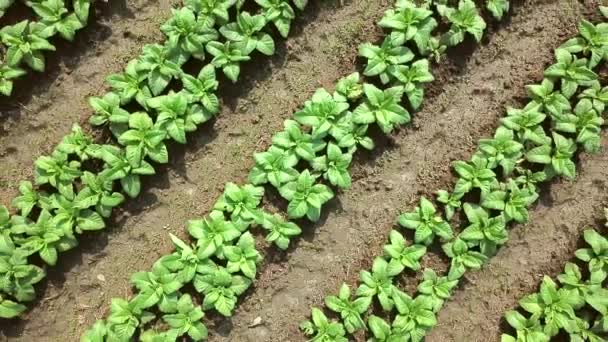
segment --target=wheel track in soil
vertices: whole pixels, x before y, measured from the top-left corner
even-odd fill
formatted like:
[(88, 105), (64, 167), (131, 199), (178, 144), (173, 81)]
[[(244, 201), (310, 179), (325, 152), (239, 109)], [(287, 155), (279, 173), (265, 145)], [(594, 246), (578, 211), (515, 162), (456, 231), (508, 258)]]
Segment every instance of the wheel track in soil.
[(253, 163), (252, 154), (269, 146), (272, 133), (281, 130), (283, 120), (292, 116), (294, 110), (320, 86), (330, 86), (340, 77), (353, 71), (356, 51), (351, 48), (361, 42), (375, 39), (379, 33), (374, 24), (390, 5), (389, 1), (364, 0), (359, 2), (349, 1), (339, 8), (330, 3), (308, 10), (299, 22), (285, 44), (278, 43), (278, 55), (257, 65), (247, 64), (242, 73), (243, 79), (226, 90), (230, 93), (245, 93), (224, 106), (218, 118), (189, 137), (188, 147), (175, 146), (169, 152), (171, 159), (167, 165), (158, 169), (157, 175), (144, 180), (143, 192), (137, 199), (129, 201), (103, 232), (83, 236), (80, 247), (65, 254), (56, 268), (51, 269), (39, 302), (34, 304), (24, 320), (10, 327), (0, 326), (9, 341), (74, 341), (96, 319), (104, 315), (112, 297), (125, 296), (129, 293), (128, 279), (133, 272), (148, 268), (162, 254), (170, 251), (169, 231), (185, 239), (185, 224), (188, 220), (205, 213), (220, 195), (226, 182), (233, 181), (244, 182)]
[[(552, 58), (550, 49), (574, 31), (580, 8), (570, 2), (558, 4), (575, 6), (571, 15), (561, 13), (557, 4), (529, 1), (515, 9), (511, 24), (499, 31), (463, 65), (465, 69), (441, 78), (450, 79), (444, 90), (414, 118), (414, 127), (401, 130), (380, 156), (363, 158), (364, 164), (355, 161), (353, 188), (340, 196), (335, 209), (284, 258), (265, 267), (253, 293), (243, 301), (233, 320), (232, 333), (228, 323), (218, 327), (225, 338), (213, 335), (211, 341), (294, 341), (303, 339), (293, 324), (305, 317), (311, 304), (320, 304), (324, 295), (335, 290), (341, 281), (368, 264), (371, 257), (380, 250), (398, 209), (411, 208), (421, 195), (450, 184), (449, 161), (470, 155), (478, 139), (492, 133), (504, 111), (504, 104), (515, 104), (524, 94), (523, 85), (541, 77), (541, 71)], [(150, 179), (161, 184), (130, 204), (127, 209), (140, 212), (129, 218), (127, 212), (108, 233), (94, 234), (83, 245), (92, 249), (90, 253), (71, 253), (59, 271), (52, 274), (41, 305), (32, 310), (26, 323), (12, 332), (21, 335), (7, 340), (26, 341), (43, 336), (49, 340), (72, 340), (107, 307), (110, 297), (128, 295), (128, 275), (135, 271), (148, 268), (159, 255), (171, 249), (166, 233), (171, 232), (184, 236), (184, 222), (207, 211), (220, 193), (226, 181), (244, 180), (251, 163), (252, 152), (269, 143), (270, 132), (279, 131), (282, 122), (320, 85), (329, 86), (339, 77), (353, 69), (353, 41), (366, 41), (378, 33), (373, 30), (357, 37), (356, 30), (371, 26), (386, 4), (369, 8), (364, 4), (349, 4), (335, 11), (321, 11), (318, 17), (292, 45), (287, 60), (269, 79), (258, 82), (247, 98), (237, 100), (233, 110), (225, 109), (215, 123), (214, 136), (208, 139), (198, 134), (193, 146), (172, 162), (170, 170)], [(258, 316), (262, 316), (265, 325), (250, 329), (246, 327)], [(344, 30), (345, 24), (361, 17), (367, 18), (354, 27)], [(329, 60), (323, 52), (339, 51), (337, 59)], [(342, 38), (332, 42), (331, 32), (339, 32)], [(225, 112), (230, 112), (239, 118), (229, 119)], [(265, 93), (274, 94), (277, 98), (264, 98)], [(532, 51), (526, 51), (526, 45), (536, 48)], [(552, 19), (538, 26), (546, 17)], [(254, 123), (254, 129), (244, 129)]]
[(73, 123), (85, 125), (91, 110), (87, 100), (88, 96), (101, 96), (105, 90), (105, 79), (109, 74), (120, 72), (129, 60), (140, 54), (143, 44), (160, 41), (163, 36), (158, 27), (171, 16), (170, 6), (178, 0), (112, 0), (112, 4), (97, 3), (90, 8), (98, 13), (87, 27), (77, 33), (74, 42), (57, 40), (57, 51), (47, 53), (47, 66), (44, 73), (31, 72), (23, 81), (16, 83), (12, 97), (0, 98), (0, 204), (9, 204), (12, 198), (18, 194), (18, 184), (20, 180), (33, 179), (33, 162), (40, 156), (50, 153), (65, 135), (69, 133)]

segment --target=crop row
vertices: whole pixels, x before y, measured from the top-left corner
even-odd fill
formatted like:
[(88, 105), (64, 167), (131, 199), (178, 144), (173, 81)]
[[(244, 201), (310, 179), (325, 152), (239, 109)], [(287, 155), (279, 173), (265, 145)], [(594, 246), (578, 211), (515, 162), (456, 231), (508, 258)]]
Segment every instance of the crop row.
[[(216, 69), (222, 70), (234, 83), (237, 79), (241, 62), (249, 60), (254, 50), (270, 55), (274, 52), (274, 40), (267, 31), (269, 22), (273, 24), (283, 36), (287, 35), (295, 12), (287, 0), (257, 0), (259, 14), (252, 15), (239, 9), (244, 5), (255, 6), (254, 2), (191, 0), (181, 9), (175, 10), (172, 17), (161, 29), (168, 37), (164, 45), (152, 44), (146, 45), (141, 56), (130, 62), (123, 73), (109, 76), (108, 82), (113, 90), (101, 98), (89, 98), (94, 112), (90, 119), (91, 124), (110, 129), (118, 144), (98, 144), (76, 124), (50, 156), (40, 157), (35, 163), (35, 177), (36, 187), (26, 180), (20, 183), (19, 190), (21, 194), (11, 202), (19, 214), (11, 215), (6, 207), (0, 205), (0, 265), (0, 303), (11, 306), (12, 310), (0, 312), (0, 317), (9, 318), (15, 317), (25, 310), (24, 302), (32, 301), (36, 296), (34, 286), (44, 278), (46, 272), (37, 264), (55, 265), (59, 254), (75, 247), (78, 243), (77, 234), (103, 229), (114, 208), (124, 202), (125, 196), (136, 197), (141, 191), (141, 177), (156, 173), (152, 162), (168, 163), (167, 144), (171, 140), (186, 144), (186, 132), (190, 132), (219, 112), (220, 106), (217, 91)], [(196, 77), (183, 72), (181, 67), (189, 58), (203, 59), (206, 51), (213, 56)], [(183, 83), (180, 92), (165, 91), (173, 80)], [(122, 108), (128, 104), (143, 111), (131, 113)], [(301, 8), (306, 4), (302, 0), (293, 2)], [(234, 19), (230, 20), (229, 10), (237, 12)]]
[[(561, 175), (572, 180), (576, 175), (575, 161), (577, 151), (598, 152), (600, 139), (600, 127), (604, 122), (601, 116), (608, 101), (608, 88), (602, 88), (595, 71), (608, 57), (608, 23), (595, 24), (582, 20), (579, 26), (580, 35), (569, 40), (555, 50), (556, 62), (546, 69), (541, 83), (526, 86), (530, 100), (522, 109), (508, 108), (506, 116), (492, 138), (479, 140), (478, 149), (469, 161), (455, 161), (453, 165), (457, 180), (452, 191), (439, 190), (435, 202), (444, 209), (439, 211), (430, 199), (423, 197), (414, 211), (401, 214), (398, 218), (398, 225), (406, 231), (392, 230), (382, 256), (375, 259), (371, 270), (362, 271), (355, 291), (344, 283), (337, 295), (325, 297), (326, 308), (340, 319), (330, 321), (323, 311), (316, 308), (312, 308), (312, 320), (302, 323), (301, 328), (316, 341), (348, 341), (346, 335), (367, 334), (371, 341), (420, 341), (437, 324), (436, 315), (466, 272), (472, 269), (479, 269), (508, 239), (508, 227), (513, 224), (527, 222), (529, 209), (538, 198), (539, 186)], [(441, 275), (429, 268), (422, 271), (421, 260), (431, 248), (439, 245), (450, 262), (449, 273)], [(400, 289), (399, 279), (406, 274), (414, 275), (422, 272), (422, 281), (412, 297)], [(404, 235), (412, 235), (413, 241), (408, 243)]]
[[(264, 192), (276, 190), (287, 203), (287, 215), (290, 220), (304, 218), (314, 222), (319, 219), (323, 205), (335, 196), (335, 192), (348, 189), (352, 183), (349, 170), (354, 152), (359, 148), (374, 149), (374, 143), (367, 133), (370, 125), (376, 125), (383, 133), (390, 133), (395, 128), (410, 121), (410, 114), (402, 104), (405, 96), (411, 109), (417, 109), (422, 103), (424, 84), (433, 80), (428, 58), (439, 60), (447, 46), (461, 43), (465, 39), (464, 32), (470, 32), (478, 41), (486, 25), (472, 1), (464, 0), (455, 8), (439, 4), (429, 4), (429, 8), (419, 7), (408, 1), (398, 1), (395, 9), (387, 11), (379, 25), (390, 30), (380, 46), (368, 43), (360, 45), (359, 54), (367, 60), (363, 74), (379, 83), (362, 83), (357, 72), (337, 82), (334, 94), (322, 89), (317, 90), (303, 108), (294, 114), (294, 120), (285, 120), (283, 131), (274, 135), (271, 146), (264, 152), (255, 154), (255, 164), (249, 175), (249, 183), (241, 186), (228, 182), (223, 194), (206, 217), (188, 222), (188, 231), (195, 243), (191, 245), (171, 235), (176, 251), (160, 258), (153, 266), (151, 272), (136, 272), (131, 279), (137, 294), (130, 300), (113, 298), (108, 319), (96, 323), (83, 337), (82, 341), (129, 340), (136, 336), (145, 341), (173, 341), (184, 334), (195, 340), (207, 339), (207, 329), (202, 321), (204, 311), (213, 310), (223, 316), (231, 316), (239, 297), (253, 284), (261, 257), (251, 231), (260, 228), (266, 232), (266, 240), (285, 250), (293, 237), (302, 232), (295, 223), (261, 209)], [(441, 35), (433, 35), (438, 25), (435, 17), (445, 20), (449, 29)], [(426, 57), (415, 60), (417, 55)]]
[(532, 341), (537, 342), (547, 342), (561, 332), (568, 336), (570, 341), (584, 341), (599, 342), (608, 340), (608, 287), (606, 281), (608, 273), (608, 240), (594, 229), (585, 229), (584, 234), (584, 239), (588, 247), (576, 250), (575, 255), (580, 264), (569, 262), (565, 265), (564, 272), (557, 276), (557, 283), (548, 276), (544, 276), (538, 292), (527, 296), (519, 301), (522, 310), (516, 310), (508, 311), (505, 315), (506, 321), (516, 330), (515, 337), (504, 333), (500, 341), (505, 342)]
[[(24, 76), (27, 72), (22, 68), (25, 64), (34, 71), (41, 72), (45, 70), (45, 60), (44, 51), (56, 51), (55, 47), (49, 40), (57, 35), (69, 41), (73, 40), (76, 32), (86, 26), (89, 16), (91, 0), (74, 0), (70, 3), (66, 3), (66, 0), (26, 0), (25, 4), (33, 10), (37, 16), (38, 21), (24, 20), (16, 24), (4, 26), (0, 31), (0, 39), (3, 45), (3, 54), (0, 63), (0, 95), (11, 96), (14, 80)], [(0, 17), (8, 7), (13, 4), (14, 0), (1, 0), (0, 5)]]

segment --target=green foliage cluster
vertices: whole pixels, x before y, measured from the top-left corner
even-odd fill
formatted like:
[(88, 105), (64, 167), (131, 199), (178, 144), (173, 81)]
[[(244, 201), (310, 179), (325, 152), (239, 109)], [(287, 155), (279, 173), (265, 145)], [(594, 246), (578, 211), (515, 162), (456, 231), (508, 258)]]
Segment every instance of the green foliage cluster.
[[(602, 115), (608, 100), (594, 70), (608, 58), (604, 51), (608, 46), (608, 34), (605, 23), (593, 24), (584, 20), (579, 25), (580, 35), (566, 42), (555, 51), (556, 63), (548, 67), (540, 84), (526, 86), (531, 101), (522, 109), (509, 108), (493, 138), (481, 139), (477, 150), (469, 161), (454, 161), (453, 166), (457, 181), (451, 191), (439, 190), (435, 203), (423, 196), (418, 207), (399, 216), (397, 224), (406, 231), (393, 230), (381, 256), (374, 260), (371, 270), (362, 272), (355, 288), (343, 283), (338, 296), (326, 296), (326, 312), (313, 308), (312, 320), (302, 323), (301, 329), (316, 341), (347, 341), (350, 335), (365, 329), (370, 341), (421, 341), (430, 329), (437, 324), (436, 315), (466, 271), (478, 269), (507, 241), (509, 224), (527, 222), (529, 209), (539, 197), (538, 185), (560, 176), (573, 179), (576, 174), (575, 160), (577, 151), (595, 153), (599, 150), (600, 129), (604, 122)], [(505, 337), (505, 341), (545, 341), (563, 328), (577, 341), (605, 341), (595, 338), (600, 330), (604, 337), (607, 326), (603, 315), (606, 309), (607, 290), (598, 288), (606, 278), (605, 259), (606, 240), (593, 232), (586, 232), (586, 239), (591, 247), (577, 252), (578, 257), (589, 263), (591, 279), (583, 282), (580, 270), (568, 265), (567, 275), (562, 275), (564, 289), (557, 290), (555, 285), (546, 280), (541, 295), (527, 298), (524, 308), (533, 318), (510, 314), (509, 322), (518, 330), (518, 339)], [(413, 297), (399, 289), (398, 281), (405, 271), (418, 272), (427, 249), (439, 244), (450, 261), (449, 273), (442, 276), (430, 269), (423, 269), (423, 279)], [(392, 82), (389, 69), (401, 62), (390, 58), (392, 49), (403, 49), (394, 56), (404, 56), (404, 49), (397, 47), (385, 49), (377, 64), (385, 68), (371, 69), (388, 83)], [(598, 320), (578, 320), (573, 312), (586, 304), (594, 309)], [(468, 7), (467, 1), (461, 1), (457, 9), (448, 10), (438, 5), (437, 11), (459, 17), (455, 13)], [(416, 7), (407, 1), (400, 1), (402, 13), (412, 13), (414, 7), (421, 13), (427, 8)], [(413, 230), (412, 242), (405, 241), (409, 230)], [(398, 10), (389, 10), (386, 15), (393, 17)], [(454, 35), (459, 31), (453, 25), (450, 29)], [(415, 37), (417, 30), (407, 29)], [(460, 227), (458, 235), (451, 227)], [(392, 36), (394, 42), (401, 34)]]
[[(219, 81), (216, 77), (216, 69), (222, 69), (227, 77), (236, 82), (238, 63), (255, 50), (265, 54), (274, 54), (274, 44), (266, 24), (280, 17), (283, 35), (287, 33), (289, 21), (273, 11), (278, 7), (293, 10), (287, 0), (270, 3), (258, 1), (259, 14), (252, 15), (240, 10), (241, 2), (222, 0), (186, 0), (185, 7), (174, 11), (172, 17), (161, 27), (167, 38), (164, 44), (150, 44), (145, 46), (140, 57), (130, 62), (123, 73), (109, 76), (108, 82), (112, 90), (101, 98), (91, 97), (89, 102), (94, 112), (90, 119), (92, 125), (110, 129), (115, 139), (114, 144), (98, 144), (76, 124), (71, 131), (50, 155), (41, 157), (35, 161), (35, 184), (24, 180), (19, 186), (20, 195), (13, 200), (12, 207), (17, 211), (12, 216), (7, 208), (0, 206), (0, 223), (3, 245), (0, 255), (0, 262), (7, 265), (0, 270), (0, 296), (6, 310), (0, 311), (0, 317), (9, 318), (17, 316), (26, 309), (23, 303), (35, 299), (34, 285), (45, 277), (44, 267), (36, 266), (38, 257), (48, 266), (56, 265), (59, 254), (77, 246), (79, 234), (103, 229), (114, 208), (124, 202), (127, 197), (135, 198), (141, 191), (141, 177), (155, 174), (155, 165), (169, 162), (167, 145), (171, 140), (185, 145), (187, 135), (219, 112), (220, 103), (216, 94)], [(245, 206), (237, 205), (226, 199), (226, 209), (240, 219), (239, 224), (252, 219), (269, 231), (268, 239), (286, 249), (291, 236), (299, 234), (299, 228), (278, 216), (266, 215), (250, 217)], [(182, 71), (182, 65), (190, 58), (210, 59), (195, 77)], [(182, 88), (178, 91), (168, 90), (170, 81), (182, 81)], [(242, 56), (236, 59), (224, 54), (224, 45)], [(236, 270), (233, 265), (228, 267), (233, 274)], [(251, 268), (242, 272), (251, 276)], [(141, 109), (129, 112), (127, 107)], [(246, 186), (244, 192), (254, 187)]]
[(538, 292), (524, 297), (519, 303), (522, 310), (512, 310), (505, 313), (505, 319), (515, 331), (514, 335), (503, 334), (501, 342), (547, 342), (560, 333), (569, 337), (569, 341), (581, 341), (602, 342), (608, 340), (608, 290), (607, 286), (608, 262), (608, 240), (593, 229), (586, 229), (583, 234), (587, 246), (576, 251), (575, 255), (579, 264), (570, 262), (565, 265), (564, 272), (557, 277), (557, 282), (547, 276), (543, 278)]
[[(43, 72), (45, 68), (45, 60), (44, 51), (56, 51), (55, 47), (49, 40), (57, 35), (68, 41), (72, 41), (77, 31), (85, 27), (88, 20), (91, 0), (27, 0), (23, 2), (33, 10), (38, 18), (37, 21), (24, 20), (16, 24), (4, 26), (0, 31), (0, 40), (5, 49), (4, 57), (0, 62), (0, 94), (4, 96), (11, 96), (14, 80), (24, 76), (27, 72), (22, 68), (25, 64), (34, 71)], [(0, 0), (0, 17), (13, 4), (15, 0)]]

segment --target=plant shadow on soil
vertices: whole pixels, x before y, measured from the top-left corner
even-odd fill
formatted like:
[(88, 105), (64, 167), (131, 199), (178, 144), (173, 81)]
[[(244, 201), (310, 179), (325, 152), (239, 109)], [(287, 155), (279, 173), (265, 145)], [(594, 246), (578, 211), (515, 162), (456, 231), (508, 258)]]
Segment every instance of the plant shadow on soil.
[[(45, 71), (38, 73), (26, 67), (27, 73), (24, 77), (15, 81), (12, 95), (8, 97), (0, 96), (0, 132), (2, 132), (2, 123), (8, 119), (16, 121), (28, 118), (29, 115), (35, 115), (35, 113), (24, 113), (25, 109), (21, 103), (29, 103), (33, 97), (46, 92), (53, 83), (65, 73), (69, 73), (78, 66), (86, 62), (86, 58), (96, 44), (109, 38), (112, 33), (112, 23), (114, 16), (118, 19), (133, 18), (134, 14), (128, 9), (127, 0), (113, 0), (111, 5), (104, 1), (98, 1), (91, 5), (89, 20), (87, 26), (77, 32), (72, 42), (65, 40), (57, 35), (49, 41), (56, 47), (56, 51), (45, 51)], [(32, 9), (19, 2), (7, 15), (7, 20), (0, 21), (3, 27), (9, 24), (13, 24), (27, 17), (32, 17)]]

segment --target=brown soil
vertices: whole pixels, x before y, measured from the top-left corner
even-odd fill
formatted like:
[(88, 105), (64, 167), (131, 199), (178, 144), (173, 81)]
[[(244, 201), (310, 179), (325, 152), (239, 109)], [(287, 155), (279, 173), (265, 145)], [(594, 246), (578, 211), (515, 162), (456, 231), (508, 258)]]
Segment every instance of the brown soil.
[[(218, 320), (211, 330), (211, 341), (304, 341), (296, 325), (307, 316), (311, 305), (321, 305), (325, 294), (335, 292), (342, 280), (353, 280), (380, 250), (398, 212), (412, 208), (421, 195), (451, 184), (450, 161), (469, 157), (478, 139), (493, 134), (506, 105), (517, 105), (525, 94), (523, 85), (540, 80), (544, 68), (553, 59), (552, 50), (574, 32), (585, 6), (574, 1), (527, 0), (515, 5), (511, 21), (495, 28), (480, 48), (452, 51), (447, 64), (437, 74), (423, 110), (416, 114), (413, 125), (380, 142), (378, 151), (356, 158), (352, 189), (336, 197), (321, 223), (304, 227), (304, 237), (288, 253), (272, 255), (264, 266), (254, 289), (248, 292), (232, 320)], [(268, 145), (272, 133), (281, 129), (282, 122), (320, 86), (330, 87), (340, 77), (354, 70), (357, 44), (379, 38), (375, 23), (392, 1), (359, 0), (311, 6), (295, 27), (295, 33), (271, 60), (261, 59), (245, 68), (243, 82), (223, 89), (225, 105), (219, 118), (190, 137), (188, 148), (173, 148), (171, 166), (148, 180), (145, 192), (137, 200), (129, 202), (107, 231), (86, 236), (80, 248), (64, 256), (60, 266), (51, 270), (40, 300), (23, 320), (0, 326), (8, 341), (77, 341), (80, 334), (96, 319), (105, 316), (111, 298), (129, 294), (128, 276), (136, 271), (148, 269), (158, 256), (171, 250), (168, 232), (183, 236), (185, 221), (206, 214), (228, 181), (243, 182), (252, 164), (252, 154)], [(497, 341), (500, 314), (523, 294), (534, 289), (541, 273), (556, 274), (571, 255), (583, 225), (593, 223), (593, 213), (600, 214), (608, 158), (604, 155), (582, 158), (580, 179), (575, 183), (554, 184), (532, 215), (533, 224), (513, 229), (512, 240), (484, 270), (467, 277), (469, 281), (440, 314), (440, 325), (427, 340), (431, 341), (467, 341)], [(70, 129), (70, 123), (87, 116), (85, 96), (103, 92), (103, 77), (119, 70), (144, 42), (159, 38), (157, 27), (167, 15), (168, 1), (161, 6), (140, 0), (131, 1), (101, 24), (112, 29), (109, 38), (87, 34), (95, 43), (68, 72), (37, 85), (4, 125), (0, 142), (0, 203), (9, 203), (20, 179), (31, 178), (31, 163), (39, 154), (46, 152)], [(260, 316), (262, 325), (248, 327)], [(528, 267), (521, 267), (521, 260), (528, 260)], [(464, 332), (479, 336), (472, 340)], [(135, 27), (138, 32), (124, 35)], [(67, 112), (82, 113), (66, 117)]]

